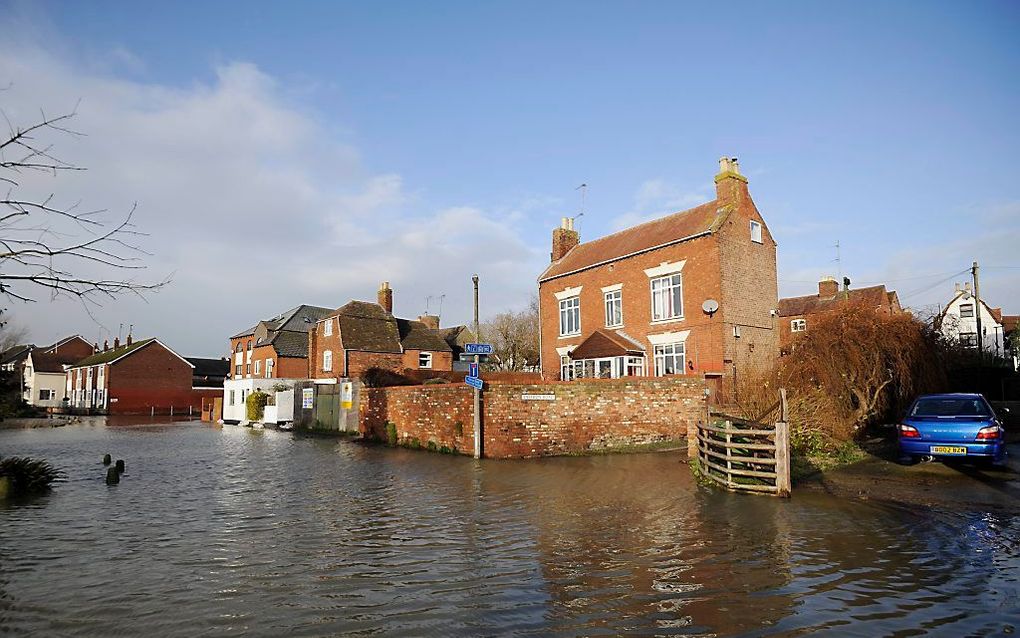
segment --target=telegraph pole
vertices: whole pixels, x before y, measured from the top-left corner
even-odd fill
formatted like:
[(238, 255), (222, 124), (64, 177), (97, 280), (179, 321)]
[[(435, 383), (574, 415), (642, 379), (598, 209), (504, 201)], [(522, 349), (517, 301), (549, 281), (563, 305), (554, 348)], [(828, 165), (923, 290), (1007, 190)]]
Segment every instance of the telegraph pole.
[[(473, 418), (474, 446), (474, 459), (480, 459), (482, 455), (481, 409), (481, 392), (478, 387), (474, 387), (473, 396), (474, 413)], [(474, 323), (475, 341), (480, 341), (479, 326), (479, 278), (476, 273), (472, 278), (474, 293)], [(477, 370), (480, 363), (480, 355), (474, 354), (474, 363)]]
[(979, 361), (983, 363), (983, 340), (981, 314), (981, 303), (979, 287), (979, 266), (977, 260), (972, 263), (972, 269), (975, 303), (975, 312), (977, 331), (977, 343), (978, 347)]

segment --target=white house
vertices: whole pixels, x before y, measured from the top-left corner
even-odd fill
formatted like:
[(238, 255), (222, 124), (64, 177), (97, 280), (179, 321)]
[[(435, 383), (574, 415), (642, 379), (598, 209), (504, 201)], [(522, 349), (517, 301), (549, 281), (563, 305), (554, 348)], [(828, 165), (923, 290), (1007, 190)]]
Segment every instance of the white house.
[(957, 283), (954, 296), (942, 311), (938, 320), (939, 331), (947, 338), (959, 342), (960, 346), (977, 349), (979, 343), (978, 324), (979, 316), (981, 327), (981, 346), (984, 351), (994, 356), (1009, 359), (1015, 359), (1014, 353), (1009, 351), (1006, 340), (1007, 332), (1001, 308), (992, 308), (983, 299), (977, 304), (969, 282), (962, 287)]
[(93, 354), (94, 347), (77, 334), (60, 340), (49, 346), (41, 348), (31, 348), (22, 367), (22, 397), (30, 405), (46, 408), (61, 408), (65, 395), (65, 367)]

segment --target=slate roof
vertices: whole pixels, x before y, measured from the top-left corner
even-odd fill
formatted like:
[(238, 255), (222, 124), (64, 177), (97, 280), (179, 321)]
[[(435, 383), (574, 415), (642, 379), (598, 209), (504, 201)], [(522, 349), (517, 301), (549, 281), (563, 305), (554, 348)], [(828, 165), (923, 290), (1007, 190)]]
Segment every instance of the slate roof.
[[(821, 297), (817, 294), (797, 297), (779, 299), (778, 313), (780, 317), (807, 315), (827, 310), (837, 303), (845, 300), (844, 293), (841, 292), (834, 296), (828, 297)], [(877, 307), (889, 304), (895, 292), (887, 293), (884, 285), (875, 286), (849, 290), (849, 297), (850, 301)]]
[(283, 357), (293, 357), (304, 358), (308, 356), (308, 336), (307, 332), (288, 331), (276, 332), (268, 342), (273, 346), (278, 356)]
[(641, 252), (647, 251), (713, 231), (721, 224), (729, 209), (720, 207), (717, 199), (693, 208), (640, 224), (604, 237), (577, 245), (559, 260), (549, 265), (538, 279), (543, 281)]
[(398, 353), (402, 352), (400, 345), (400, 334), (396, 319), (377, 304), (363, 301), (352, 301), (337, 309), (336, 314), (339, 326), (341, 343), (345, 349), (375, 352)]
[(230, 360), (219, 358), (208, 358), (186, 357), (186, 360), (194, 366), (193, 376), (198, 377), (225, 377), (229, 374), (230, 366)]
[(442, 352), (452, 352), (453, 349), (447, 341), (440, 335), (440, 331), (431, 329), (421, 322), (403, 319), (396, 319), (400, 336), (400, 345), (406, 350), (420, 350)]
[(11, 363), (15, 361), (23, 360), (35, 346), (31, 344), (27, 344), (25, 345), (16, 345), (0, 353), (0, 365)]
[(41, 349), (34, 349), (31, 354), (33, 368), (36, 372), (51, 373), (64, 373), (64, 365), (70, 365), (76, 363), (80, 357), (71, 356), (66, 354), (55, 354), (46, 352)]
[(286, 311), (276, 316), (258, 323), (253, 326), (230, 337), (232, 339), (248, 336), (253, 334), (261, 323), (265, 323), (269, 332), (281, 330), (308, 332), (315, 326), (316, 322), (332, 314), (334, 309), (303, 304)]
[(630, 338), (616, 331), (597, 329), (568, 354), (571, 359), (588, 359), (621, 356), (629, 354), (644, 354), (644, 349), (641, 345)]
[(108, 363), (125, 355), (135, 351), (144, 346), (155, 341), (155, 337), (142, 340), (136, 341), (129, 345), (123, 345), (117, 348), (99, 352), (91, 356), (76, 362), (71, 366), (75, 368), (102, 364)]

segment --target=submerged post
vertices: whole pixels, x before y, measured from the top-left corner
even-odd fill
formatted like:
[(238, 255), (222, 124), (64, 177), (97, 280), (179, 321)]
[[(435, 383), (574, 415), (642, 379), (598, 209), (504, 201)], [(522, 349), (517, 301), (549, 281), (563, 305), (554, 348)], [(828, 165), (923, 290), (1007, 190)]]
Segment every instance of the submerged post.
[[(482, 455), (481, 407), (481, 391), (477, 387), (473, 389), (473, 408), (474, 458), (480, 459)], [(476, 341), (481, 341), (479, 331), (479, 278), (477, 274), (472, 277), (474, 293), (474, 329)], [(476, 369), (480, 362), (480, 356), (475, 353), (474, 360)]]
[(781, 407), (780, 418), (776, 423), (775, 430), (775, 458), (776, 462), (775, 466), (777, 495), (783, 497), (791, 496), (792, 487), (790, 457), (790, 438), (786, 392), (785, 387), (779, 391)]

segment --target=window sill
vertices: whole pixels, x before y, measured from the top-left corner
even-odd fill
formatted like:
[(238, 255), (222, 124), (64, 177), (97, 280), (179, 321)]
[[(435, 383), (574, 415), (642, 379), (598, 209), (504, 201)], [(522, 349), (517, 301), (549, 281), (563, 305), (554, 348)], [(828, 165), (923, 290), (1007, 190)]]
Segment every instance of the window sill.
[(654, 326), (675, 323), (681, 322), (685, 320), (684, 315), (679, 317), (659, 320), (654, 320), (650, 322), (650, 325)]
[(558, 339), (571, 339), (579, 337), (582, 334), (579, 332), (567, 335), (560, 335), (559, 334)]
[(620, 329), (624, 327), (624, 324), (620, 323), (622, 324), (614, 325), (606, 325), (605, 328), (610, 329)]

